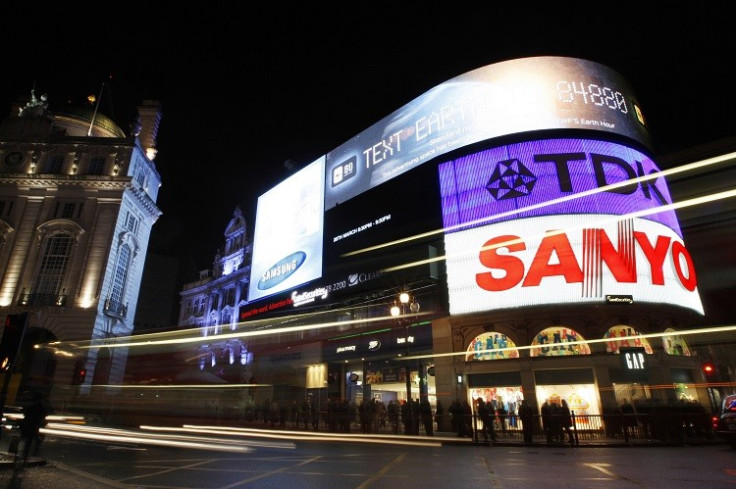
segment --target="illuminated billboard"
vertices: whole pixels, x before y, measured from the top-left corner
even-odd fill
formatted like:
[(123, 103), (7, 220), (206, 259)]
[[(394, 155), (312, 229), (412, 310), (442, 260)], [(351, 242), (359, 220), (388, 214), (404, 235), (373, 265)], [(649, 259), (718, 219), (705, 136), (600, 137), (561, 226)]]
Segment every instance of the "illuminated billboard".
[(672, 203), (663, 178), (612, 188), (608, 186), (636, 176), (657, 173), (656, 165), (644, 155), (623, 145), (590, 140), (554, 139), (509, 145), (484, 151), (439, 165), (450, 310), (453, 315), (505, 308), (572, 303), (603, 303), (606, 295), (631, 296), (635, 302), (668, 303), (703, 313), (693, 263), (683, 241), (674, 210), (658, 211), (659, 206)]
[(531, 131), (555, 129), (581, 129), (619, 134), (648, 146), (649, 136), (640, 107), (627, 82), (613, 70), (597, 63), (580, 59), (561, 57), (533, 57), (492, 64), (461, 75), (437, 86), (391, 114), (328, 154), (326, 158), (325, 209), (329, 209), (433, 159), (464, 146), (500, 136)]
[(296, 173), (259, 197), (256, 214), (253, 252), (249, 290), (249, 302), (290, 289), (322, 276), (323, 255), (324, 189), (324, 156)]

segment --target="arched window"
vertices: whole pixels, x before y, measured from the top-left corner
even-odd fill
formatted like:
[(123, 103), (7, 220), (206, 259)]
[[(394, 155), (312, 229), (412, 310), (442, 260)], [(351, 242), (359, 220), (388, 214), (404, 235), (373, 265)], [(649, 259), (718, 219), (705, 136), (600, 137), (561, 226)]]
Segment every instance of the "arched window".
[(676, 329), (670, 328), (666, 328), (662, 339), (665, 352), (669, 355), (684, 356), (691, 356), (692, 354), (687, 343), (683, 337), (677, 333)]
[(570, 328), (559, 326), (547, 328), (537, 334), (531, 344), (530, 356), (534, 357), (543, 356), (591, 355), (590, 347), (582, 336), (576, 331)]
[(606, 342), (606, 352), (620, 354), (620, 348), (639, 347), (644, 347), (646, 354), (653, 354), (653, 350), (648, 340), (642, 337), (640, 332), (628, 325), (617, 325), (608, 329), (604, 335), (604, 339), (611, 340)]
[(518, 358), (519, 353), (514, 342), (504, 334), (496, 332), (487, 332), (475, 337), (467, 347), (465, 361), (478, 360), (488, 360)]
[(55, 298), (63, 294), (64, 284), (64, 280), (72, 250), (74, 246), (75, 240), (71, 233), (65, 231), (61, 231), (48, 236), (45, 242), (39, 269), (34, 287), (34, 294), (37, 299), (46, 302), (52, 303)]

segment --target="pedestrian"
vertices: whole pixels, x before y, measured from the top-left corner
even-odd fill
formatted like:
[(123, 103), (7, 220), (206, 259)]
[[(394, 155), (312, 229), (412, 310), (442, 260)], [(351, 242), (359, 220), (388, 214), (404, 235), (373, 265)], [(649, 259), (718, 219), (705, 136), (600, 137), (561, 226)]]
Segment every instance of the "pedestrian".
[(533, 411), (532, 406), (528, 404), (526, 400), (522, 400), (519, 409), (519, 414), (521, 419), (524, 442), (525, 445), (531, 445), (533, 438)]
[(622, 426), (625, 432), (626, 437), (633, 436), (637, 425), (636, 412), (633, 405), (627, 400), (629, 399), (624, 399), (620, 409), (621, 414), (622, 418)]
[(31, 452), (38, 453), (41, 441), (40, 434), (40, 429), (46, 425), (46, 417), (49, 413), (49, 409), (44, 401), (42, 392), (35, 391), (32, 395), (30, 403), (23, 408), (23, 418), (20, 425), (22, 448), (22, 459), (25, 464)]
[(411, 400), (407, 399), (402, 403), (400, 411), (402, 423), (404, 427), (404, 434), (408, 435), (412, 435), (411, 420), (411, 405), (410, 407)]
[(553, 418), (552, 417), (552, 406), (549, 400), (545, 400), (541, 408), (541, 414), (542, 418), (543, 428), (545, 434), (547, 445), (552, 443)]
[(433, 425), (433, 415), (431, 405), (427, 397), (422, 397), (419, 409), (420, 413), (421, 421), (424, 426), (425, 434), (429, 436), (433, 436), (434, 432)]
[(435, 414), (436, 429), (438, 432), (445, 431), (444, 414), (443, 408), (440, 400), (437, 400)]
[(508, 413), (505, 404), (502, 400), (499, 400), (498, 407), (498, 418), (500, 427), (502, 432), (505, 437), (506, 434), (506, 426)]
[(554, 442), (563, 442), (563, 409), (559, 399), (557, 399), (552, 402), (551, 408), (552, 414), (552, 437)]
[(574, 446), (574, 439), (571, 427), (573, 423), (571, 411), (567, 402), (564, 398), (561, 401), (561, 416), (560, 421), (562, 429), (567, 436), (569, 444)]
[(473, 436), (472, 419), (473, 415), (472, 408), (467, 400), (463, 400), (462, 405), (462, 424), (463, 436)]
[(477, 408), (478, 416), (482, 424), (482, 432), (484, 437), (484, 441), (488, 443), (489, 439), (493, 442), (497, 441), (496, 440), (495, 430), (493, 425), (495, 412), (492, 407), (481, 398), (479, 398), (477, 402)]
[(301, 401), (300, 411), (301, 421), (304, 425), (304, 430), (308, 429), (309, 418), (310, 414), (310, 406), (309, 401), (306, 397)]
[(20, 455), (16, 454), (12, 477), (9, 488), (21, 487), (23, 473), (29, 457), (32, 451), (37, 454), (40, 449), (41, 438), (40, 435), (40, 429), (46, 425), (46, 417), (49, 412), (49, 409), (44, 401), (42, 392), (34, 392), (29, 403), (23, 409), (23, 418), (20, 422), (20, 431), (21, 437), (18, 449)]
[(319, 425), (319, 406), (317, 400), (313, 396), (310, 406), (310, 413), (312, 425), (312, 429), (317, 432)]
[(398, 402), (392, 399), (389, 402), (387, 409), (387, 414), (391, 429), (394, 434), (398, 434), (399, 414), (399, 407)]
[(463, 408), (461, 403), (459, 399), (455, 399), (451, 404), (449, 408), (450, 418), (452, 431), (457, 433), (458, 437), (464, 437), (463, 428), (463, 424), (462, 420), (463, 416)]

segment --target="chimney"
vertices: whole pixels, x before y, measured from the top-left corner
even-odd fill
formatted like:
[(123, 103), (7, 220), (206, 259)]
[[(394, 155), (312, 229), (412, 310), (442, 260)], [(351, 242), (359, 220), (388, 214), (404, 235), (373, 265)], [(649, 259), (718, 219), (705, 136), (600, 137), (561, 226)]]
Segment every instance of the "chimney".
[(140, 132), (138, 136), (140, 142), (145, 151), (148, 158), (153, 161), (156, 155), (156, 142), (159, 125), (162, 115), (160, 102), (152, 100), (144, 100), (142, 104), (137, 107), (140, 127)]

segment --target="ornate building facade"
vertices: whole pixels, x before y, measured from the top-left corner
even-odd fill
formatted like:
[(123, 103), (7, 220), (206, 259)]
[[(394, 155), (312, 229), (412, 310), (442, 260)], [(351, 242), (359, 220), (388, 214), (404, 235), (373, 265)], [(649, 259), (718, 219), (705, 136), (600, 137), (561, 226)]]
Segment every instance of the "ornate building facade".
[[(161, 178), (154, 163), (161, 108), (159, 102), (146, 100), (138, 108), (138, 118), (127, 135), (118, 125), (92, 105), (81, 108), (66, 106), (50, 110), (45, 96), (37, 98), (32, 91), (30, 100), (21, 100), (12, 106), (10, 115), (0, 124), (0, 313), (27, 318), (24, 339), (15, 362), (9, 366), (13, 379), (6, 397), (10, 403), (18, 392), (31, 389), (46, 389), (54, 403), (69, 397), (89, 393), (93, 383), (114, 391), (123, 379), (127, 355), (125, 351), (96, 347), (107, 338), (131, 335), (151, 228), (161, 214), (156, 204)], [(72, 341), (85, 347), (71, 355), (65, 345)], [(45, 348), (34, 349), (33, 344), (49, 343)]]
[(249, 352), (244, 342), (238, 338), (223, 340), (217, 339), (218, 335), (237, 330), (241, 308), (247, 304), (247, 294), (249, 281), (252, 246), (247, 235), (247, 225), (240, 209), (236, 208), (224, 232), (225, 241), (222, 249), (215, 256), (212, 270), (202, 271), (198, 280), (185, 284), (181, 293), (181, 304), (179, 322), (179, 328), (199, 328), (204, 340), (198, 350), (198, 366), (200, 370), (208, 370), (225, 379), (236, 382), (246, 379), (247, 368), (243, 368), (249, 363)]

